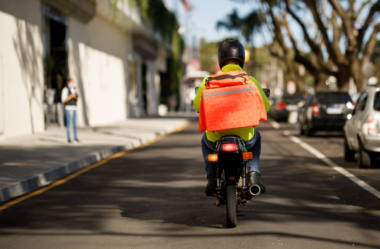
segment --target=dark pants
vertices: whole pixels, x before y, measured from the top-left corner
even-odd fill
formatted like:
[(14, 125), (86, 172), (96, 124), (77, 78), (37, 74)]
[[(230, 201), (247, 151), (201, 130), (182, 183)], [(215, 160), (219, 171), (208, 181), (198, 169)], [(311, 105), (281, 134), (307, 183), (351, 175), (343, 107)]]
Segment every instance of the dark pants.
[[(261, 149), (261, 137), (260, 133), (256, 130), (255, 129), (253, 138), (247, 141), (246, 140), (247, 146), (247, 150), (248, 152), (252, 152), (253, 156), (253, 158), (249, 160), (248, 159), (249, 165), (249, 171), (255, 171), (260, 173), (259, 168), (260, 157)], [(217, 172), (216, 171), (216, 166), (214, 162), (212, 162), (208, 161), (208, 156), (209, 154), (213, 154), (214, 150), (214, 143), (208, 140), (205, 134), (202, 138), (202, 151), (204, 160), (206, 165), (205, 169), (207, 173), (208, 174)]]

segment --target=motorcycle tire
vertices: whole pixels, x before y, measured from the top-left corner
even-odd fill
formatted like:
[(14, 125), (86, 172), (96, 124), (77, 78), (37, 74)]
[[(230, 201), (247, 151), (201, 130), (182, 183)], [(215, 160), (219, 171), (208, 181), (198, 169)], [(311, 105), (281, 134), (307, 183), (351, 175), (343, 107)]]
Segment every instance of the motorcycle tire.
[(236, 194), (236, 189), (235, 185), (227, 185), (226, 188), (226, 196), (227, 206), (226, 204), (227, 210), (226, 208), (227, 214), (227, 227), (230, 228), (235, 228), (237, 225), (237, 210), (236, 205), (237, 207)]

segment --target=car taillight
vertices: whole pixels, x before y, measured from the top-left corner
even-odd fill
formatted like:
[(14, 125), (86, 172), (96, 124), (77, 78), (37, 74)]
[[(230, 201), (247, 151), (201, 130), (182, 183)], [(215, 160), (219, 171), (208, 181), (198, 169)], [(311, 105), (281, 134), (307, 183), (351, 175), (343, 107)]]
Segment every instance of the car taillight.
[(368, 133), (376, 133), (377, 129), (376, 125), (376, 121), (372, 120), (371, 120), (367, 122), (367, 125)]
[(315, 105), (312, 105), (312, 114), (320, 114), (320, 110), (317, 104), (313, 104)]
[(223, 148), (222, 146), (223, 151), (236, 151), (237, 149), (237, 145), (234, 143), (230, 144), (223, 144)]
[(286, 103), (283, 102), (278, 104), (274, 107), (277, 109), (284, 109), (286, 107)]

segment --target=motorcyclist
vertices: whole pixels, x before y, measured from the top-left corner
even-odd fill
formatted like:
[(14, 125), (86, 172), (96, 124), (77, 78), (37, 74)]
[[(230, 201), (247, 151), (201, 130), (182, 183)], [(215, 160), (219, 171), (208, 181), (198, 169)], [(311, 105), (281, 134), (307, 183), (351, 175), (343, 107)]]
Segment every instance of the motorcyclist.
[[(253, 158), (249, 160), (249, 165), (248, 182), (249, 186), (257, 184), (261, 187), (261, 192), (265, 194), (266, 188), (263, 183), (259, 169), (259, 165), (261, 149), (261, 137), (259, 132), (252, 127), (248, 127), (246, 128), (242, 128), (218, 131), (212, 132), (206, 131), (201, 141), (203, 157), (205, 162), (208, 182), (205, 191), (207, 196), (211, 196), (216, 193), (216, 166), (214, 162), (208, 161), (208, 155), (213, 153), (214, 143), (224, 136), (229, 135), (235, 135), (239, 136), (246, 141), (248, 151), (253, 153)], [(242, 70), (245, 60), (245, 51), (243, 45), (238, 40), (232, 39), (227, 39), (219, 45), (218, 54), (218, 61), (222, 72), (226, 72)], [(205, 83), (207, 78), (205, 78), (201, 84), (194, 100), (194, 106), (199, 111), (201, 102), (202, 92), (206, 87)], [(255, 84), (260, 93), (265, 105), (266, 112), (268, 112), (270, 108), (270, 104), (260, 85), (256, 79), (250, 76), (250, 80)]]

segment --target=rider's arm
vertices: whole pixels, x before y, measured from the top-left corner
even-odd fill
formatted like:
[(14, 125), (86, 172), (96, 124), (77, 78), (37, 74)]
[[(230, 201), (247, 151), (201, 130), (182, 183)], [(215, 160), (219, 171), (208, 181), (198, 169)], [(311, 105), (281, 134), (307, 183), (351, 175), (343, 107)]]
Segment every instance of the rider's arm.
[(259, 91), (264, 102), (265, 108), (267, 113), (268, 111), (269, 113), (270, 108), (270, 104), (265, 94), (262, 89), (261, 85), (258, 82), (254, 77), (250, 76), (251, 81), (255, 84)]
[(201, 100), (202, 95), (202, 91), (207, 88), (206, 87), (205, 83), (207, 78), (205, 78), (202, 82), (198, 90), (195, 98), (194, 99), (193, 103), (198, 112), (199, 112)]

